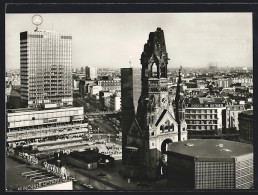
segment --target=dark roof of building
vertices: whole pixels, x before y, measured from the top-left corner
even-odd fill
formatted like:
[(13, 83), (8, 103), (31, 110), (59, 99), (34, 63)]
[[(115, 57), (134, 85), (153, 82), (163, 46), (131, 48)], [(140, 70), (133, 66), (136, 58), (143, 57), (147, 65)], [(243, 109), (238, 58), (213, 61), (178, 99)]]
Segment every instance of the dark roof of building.
[(253, 115), (253, 110), (247, 110), (240, 113), (242, 114), (249, 115), (249, 116)]
[[(30, 166), (26, 166), (26, 164), (20, 160), (14, 159), (7, 157), (6, 160), (6, 185), (7, 189), (16, 190), (20, 187), (36, 184), (40, 182), (35, 180), (38, 178), (32, 178), (32, 177), (40, 175), (42, 180), (40, 181), (44, 181), (53, 179), (57, 179), (58, 177), (51, 173), (49, 173), (45, 170), (35, 167)], [(51, 176), (53, 178), (48, 178)], [(26, 177), (29, 176), (30, 174), (30, 177)]]
[(21, 175), (22, 172), (26, 172), (33, 171), (28, 167), (23, 165), (27, 165), (16, 160), (14, 160), (8, 157), (7, 159), (6, 157), (6, 185), (7, 189), (17, 188), (22, 186), (34, 184), (33, 181), (32, 181)]
[(100, 153), (88, 151), (83, 152), (79, 152), (75, 151), (76, 152), (72, 152), (71, 155), (73, 157), (79, 160), (83, 160), (85, 162), (90, 163), (97, 162), (102, 155)]
[(224, 103), (224, 98), (222, 97), (200, 97), (196, 98), (186, 98), (185, 101), (186, 103), (191, 104), (211, 104), (212, 102), (212, 104), (216, 103), (214, 104), (220, 103)]
[(250, 144), (248, 144), (220, 139), (192, 139), (182, 142), (177, 142), (169, 144), (168, 150), (168, 154), (172, 154), (174, 153), (196, 158), (197, 161), (210, 161), (208, 160), (217, 161), (231, 161), (236, 158), (245, 155), (254, 153), (253, 152), (253, 146)]
[(10, 93), (11, 96), (20, 97), (21, 95), (17, 90), (13, 89), (11, 91), (11, 95)]

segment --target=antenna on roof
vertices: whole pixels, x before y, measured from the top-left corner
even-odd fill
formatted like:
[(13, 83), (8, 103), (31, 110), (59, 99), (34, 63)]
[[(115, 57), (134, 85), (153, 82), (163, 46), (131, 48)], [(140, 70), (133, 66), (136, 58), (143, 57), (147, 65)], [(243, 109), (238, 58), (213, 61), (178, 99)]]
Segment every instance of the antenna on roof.
[(131, 64), (132, 56), (130, 54), (129, 59), (130, 68), (132, 68)]

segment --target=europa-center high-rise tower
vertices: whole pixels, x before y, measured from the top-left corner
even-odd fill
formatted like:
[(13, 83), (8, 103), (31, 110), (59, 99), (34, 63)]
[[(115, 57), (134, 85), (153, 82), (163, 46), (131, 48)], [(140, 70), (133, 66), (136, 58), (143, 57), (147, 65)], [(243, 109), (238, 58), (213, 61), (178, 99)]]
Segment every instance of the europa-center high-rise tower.
[(52, 31), (35, 30), (34, 32), (28, 31), (20, 33), (20, 56), (21, 78), (21, 103), (23, 107), (37, 107), (43, 104), (49, 103), (53, 103), (60, 106), (72, 105), (73, 101), (72, 86), (72, 35), (65, 33), (59, 33)]

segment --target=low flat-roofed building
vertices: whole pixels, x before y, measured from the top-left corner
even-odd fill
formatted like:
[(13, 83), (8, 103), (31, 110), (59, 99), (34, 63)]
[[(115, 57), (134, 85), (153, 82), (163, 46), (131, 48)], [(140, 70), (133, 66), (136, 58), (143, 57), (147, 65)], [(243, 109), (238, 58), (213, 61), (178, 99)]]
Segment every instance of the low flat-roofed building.
[(121, 79), (115, 79), (111, 80), (100, 80), (98, 81), (98, 85), (100, 85), (102, 87), (103, 91), (110, 91), (121, 90)]
[(19, 128), (33, 126), (37, 126), (50, 124), (57, 123), (67, 122), (78, 121), (82, 121), (83, 119), (83, 107), (62, 107), (60, 108), (38, 109), (11, 109), (7, 111), (8, 129), (10, 131), (15, 128)]
[[(103, 90), (102, 86), (98, 85), (93, 85), (91, 86), (90, 87), (90, 96), (98, 95), (99, 93), (99, 92)], [(98, 98), (99, 100), (99, 95)]]
[(84, 118), (84, 114), (83, 107), (67, 107), (55, 108), (55, 107), (43, 109), (28, 109), (30, 108), (22, 109), (13, 109), (7, 111), (7, 143), (14, 143), (17, 145), (21, 141), (27, 144), (40, 141), (49, 137), (56, 137), (66, 135), (74, 134), (79, 134), (87, 132), (87, 128), (88, 124), (83, 122)]
[(77, 167), (79, 167), (88, 170), (92, 170), (98, 168), (98, 165), (102, 165), (106, 164), (113, 163), (114, 159), (114, 157), (109, 156), (111, 155), (107, 155), (100, 153), (99, 153), (93, 150), (89, 150), (87, 151), (79, 152), (77, 151), (71, 152), (69, 156), (65, 156), (65, 161), (70, 161), (68, 162)]
[(240, 105), (241, 104), (237, 105), (226, 105), (226, 128), (236, 128), (234, 129), (239, 130), (239, 125), (238, 114), (245, 110), (245, 109), (244, 105)]
[(106, 106), (105, 103), (107, 100), (108, 102), (110, 98), (109, 97), (113, 95), (113, 92), (107, 91), (100, 91), (99, 94), (99, 98), (101, 107), (104, 108)]
[(121, 109), (121, 91), (116, 91), (114, 95), (110, 96), (110, 110), (115, 111), (117, 111)]
[(193, 139), (182, 142), (177, 142), (169, 144), (168, 149), (168, 184), (171, 188), (194, 189), (249, 189), (253, 187), (253, 146), (250, 144), (236, 142), (219, 139)]
[(73, 184), (70, 177), (63, 179), (50, 172), (47, 172), (47, 170), (33, 167), (25, 166), (23, 166), (27, 164), (20, 163), (20, 162), (9, 157), (7, 157), (6, 160), (6, 190), (9, 191), (16, 191), (39, 190), (73, 190)]

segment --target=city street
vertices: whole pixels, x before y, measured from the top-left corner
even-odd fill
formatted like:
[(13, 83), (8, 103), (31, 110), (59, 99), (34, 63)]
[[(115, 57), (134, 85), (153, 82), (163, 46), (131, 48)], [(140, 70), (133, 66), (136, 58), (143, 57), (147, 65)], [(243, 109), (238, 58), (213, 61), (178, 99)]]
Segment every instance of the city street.
[[(130, 183), (128, 183), (128, 178), (123, 178), (119, 173), (119, 169), (120, 171), (122, 167), (122, 163), (121, 160), (116, 160), (115, 163), (114, 167), (100, 168), (96, 168), (98, 169), (88, 171), (88, 170), (72, 167), (74, 166), (68, 166), (67, 171), (68, 175), (69, 175), (75, 178), (80, 181), (85, 183), (90, 184), (97, 190), (152, 190), (157, 190), (162, 189), (164, 190), (169, 189), (167, 185), (167, 180), (165, 179), (160, 179), (156, 181), (152, 182), (148, 182), (148, 184), (145, 182), (135, 182), (131, 180), (130, 179)], [(98, 176), (100, 173), (103, 175), (102, 177)]]
[(92, 98), (88, 97), (84, 99), (82, 98), (74, 98), (74, 106), (80, 106), (84, 107), (84, 112), (98, 112), (100, 111), (99, 107), (99, 103), (95, 100)]
[(110, 124), (110, 122), (103, 119), (95, 119), (95, 121), (94, 122), (98, 125), (99, 129), (103, 131), (103, 133), (110, 134), (113, 136), (116, 136), (117, 132), (116, 134), (116, 130), (115, 127)]

